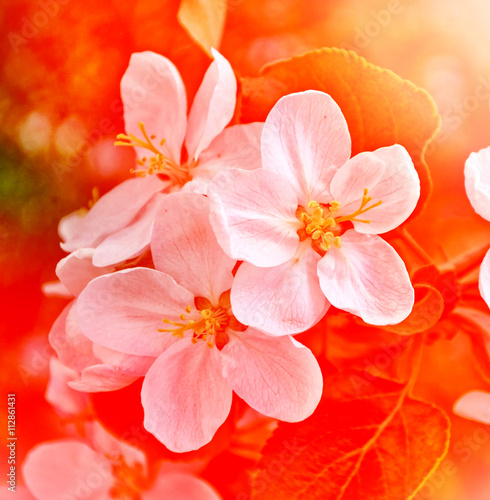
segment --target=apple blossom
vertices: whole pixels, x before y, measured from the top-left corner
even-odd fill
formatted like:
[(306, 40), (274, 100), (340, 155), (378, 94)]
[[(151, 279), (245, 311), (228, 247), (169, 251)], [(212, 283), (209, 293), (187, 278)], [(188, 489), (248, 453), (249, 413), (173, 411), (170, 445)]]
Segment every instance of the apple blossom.
[(161, 467), (155, 474), (151, 474), (144, 453), (112, 437), (95, 423), (88, 443), (74, 439), (67, 439), (42, 443), (30, 450), (23, 465), (23, 475), (29, 491), (39, 500), (90, 499), (94, 500), (121, 499), (159, 500), (163, 498), (171, 498), (175, 500), (219, 500), (219, 496), (214, 489), (205, 482), (185, 472), (165, 470)]
[(93, 262), (96, 267), (110, 266), (138, 256), (149, 246), (152, 228), (161, 193), (166, 193), (184, 188), (205, 193), (209, 181), (222, 169), (239, 164), (252, 169), (260, 167), (259, 141), (263, 123), (256, 123), (226, 127), (232, 118), (235, 110), (237, 84), (232, 68), (226, 59), (213, 48), (214, 60), (208, 69), (187, 117), (187, 99), (184, 84), (177, 69), (168, 59), (153, 52), (136, 53), (132, 55), (128, 68), (121, 81), (121, 92), (127, 134), (119, 134), (116, 145), (135, 147), (137, 156), (137, 166), (133, 171), (136, 177), (125, 181), (97, 200), (89, 211), (76, 211), (60, 221), (59, 232), (63, 240), (62, 247), (67, 253), (88, 247), (94, 249)]
[[(490, 147), (475, 153), (471, 153), (465, 164), (465, 186), (467, 195), (475, 211), (486, 220), (490, 221)], [(487, 252), (480, 267), (479, 282), (480, 294), (485, 301), (490, 307), (490, 252)]]
[(236, 263), (221, 250), (209, 222), (209, 198), (193, 193), (175, 193), (164, 198), (157, 216), (151, 246), (155, 269), (137, 268), (120, 271), (94, 279), (81, 294), (78, 300), (78, 322), (83, 332), (96, 343), (128, 354), (157, 358), (146, 374), (142, 390), (142, 402), (145, 412), (145, 427), (172, 451), (184, 452), (199, 448), (209, 442), (230, 411), (233, 390), (254, 409), (268, 416), (292, 422), (304, 419), (312, 413), (320, 400), (322, 389), (322, 376), (317, 362), (311, 351), (289, 337), (273, 338), (236, 321), (229, 297), (234, 284), (232, 271)]
[(228, 255), (244, 262), (238, 270), (231, 295), (233, 310), (239, 321), (276, 335), (297, 333), (310, 327), (320, 319), (330, 304), (362, 317), (368, 323), (382, 325), (400, 322), (410, 313), (414, 302), (414, 293), (405, 265), (394, 249), (377, 235), (392, 230), (405, 221), (416, 206), (420, 190), (419, 179), (410, 157), (402, 146), (397, 145), (359, 154), (351, 158), (351, 142), (347, 124), (339, 107), (329, 95), (315, 90), (285, 96), (278, 101), (266, 119), (262, 136), (262, 168), (252, 171), (233, 169), (219, 173), (210, 186), (210, 192), (213, 203), (211, 215), (212, 224), (219, 242)]

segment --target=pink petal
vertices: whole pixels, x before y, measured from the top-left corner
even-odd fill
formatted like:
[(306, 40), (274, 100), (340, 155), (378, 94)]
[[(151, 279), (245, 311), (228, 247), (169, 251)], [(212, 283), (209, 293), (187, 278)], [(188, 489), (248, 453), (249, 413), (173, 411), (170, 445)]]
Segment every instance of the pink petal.
[(231, 408), (232, 392), (227, 382), (223, 377), (219, 352), (216, 348), (208, 348), (206, 343), (200, 340), (194, 345), (189, 337), (181, 340), (162, 354), (151, 367), (144, 381), (142, 389), (142, 402), (145, 412), (145, 428), (154, 435), (170, 450), (176, 452), (184, 452), (198, 449), (210, 441), (219, 427), (226, 419)]
[(144, 492), (142, 496), (142, 500), (160, 500), (164, 499), (181, 500), (219, 500), (221, 498), (213, 488), (207, 483), (201, 479), (184, 473), (164, 473), (160, 472), (157, 476), (155, 482), (150, 489)]
[(157, 211), (163, 195), (156, 194), (147, 204), (130, 224), (121, 230), (110, 235), (99, 245), (95, 251), (93, 258), (94, 265), (98, 267), (105, 267), (113, 265), (138, 256), (149, 246), (154, 222)]
[(332, 247), (317, 265), (321, 288), (328, 300), (337, 308), (345, 310), (361, 317), (365, 322), (375, 325), (397, 324), (408, 316), (413, 306), (414, 300), (414, 292), (404, 263), (393, 248), (378, 236), (360, 234), (353, 230), (349, 230), (341, 238), (342, 245), (340, 249)]
[(49, 281), (51, 282), (46, 282), (42, 284), (41, 288), (43, 294), (47, 297), (61, 297), (69, 299), (73, 298), (73, 294), (69, 292), (67, 288), (59, 281)]
[(68, 384), (78, 378), (78, 372), (69, 368), (64, 365), (53, 355), (49, 360), (50, 376), (45, 395), (46, 400), (63, 416), (74, 415), (78, 415), (87, 409), (89, 404), (88, 395), (84, 394), (72, 389)]
[(490, 308), (490, 252), (488, 252), (484, 258), (480, 267), (479, 278), (479, 284), (480, 294)]
[(316, 270), (320, 256), (312, 250), (310, 246), (303, 245), (300, 252), (294, 258), (279, 266), (265, 269), (256, 267), (246, 262), (241, 265), (237, 271), (231, 292), (231, 299), (233, 314), (242, 323), (256, 328), (269, 334), (276, 336), (298, 333), (308, 329), (321, 319), (328, 308), (328, 304), (321, 290)]
[[(26, 487), (18, 484), (15, 484), (15, 500), (38, 500), (30, 493)], [(4, 486), (0, 486), (0, 500), (12, 500), (12, 491), (7, 488), (12, 487), (8, 483)], [(8, 482), (8, 477), (7, 480)]]
[(23, 466), (23, 474), (26, 484), (35, 497), (40, 500), (65, 500), (69, 498), (82, 498), (86, 500), (106, 500), (110, 498), (109, 491), (113, 484), (112, 468), (110, 461), (81, 442), (73, 440), (61, 440), (42, 444), (35, 447), (28, 453)]
[(462, 396), (455, 404), (453, 410), (455, 414), (461, 417), (485, 424), (490, 426), (490, 393), (483, 391), (471, 391)]
[(148, 176), (144, 178), (134, 178), (126, 180), (101, 197), (94, 205), (87, 214), (82, 217), (77, 213), (68, 215), (60, 221), (59, 230), (60, 235), (66, 241), (60, 245), (66, 252), (71, 252), (81, 248), (94, 248), (102, 242), (104, 238), (122, 229), (132, 222), (138, 213), (154, 195), (157, 192), (164, 188), (165, 184), (156, 176)]
[(264, 123), (251, 123), (249, 124), (237, 125), (225, 128), (222, 133), (217, 136), (206, 150), (200, 154), (199, 162), (192, 172), (193, 179), (184, 186), (184, 190), (203, 194), (207, 194), (209, 183), (220, 171), (231, 168), (238, 168), (248, 170), (254, 170), (262, 167), (260, 147), (260, 140)]
[[(60, 221), (58, 227), (58, 233), (61, 239), (66, 242), (70, 242), (72, 240), (80, 237), (83, 233), (85, 228), (84, 227), (86, 213), (83, 212), (83, 210), (77, 210), (63, 217)], [(63, 249), (64, 245), (68, 247), (70, 243), (62, 243), (61, 245)], [(72, 250), (65, 249), (65, 251), (70, 251)]]
[(151, 357), (130, 355), (112, 350), (94, 343), (93, 348), (94, 354), (100, 361), (83, 369), (79, 377), (75, 380), (69, 382), (69, 386), (78, 391), (89, 392), (112, 391), (125, 387), (133, 382), (138, 378), (145, 375), (155, 359)]
[(357, 219), (369, 219), (371, 223), (353, 222), (354, 228), (359, 232), (369, 234), (377, 234), (386, 232), (395, 228), (405, 221), (415, 208), (420, 194), (420, 182), (411, 158), (405, 149), (399, 145), (381, 148), (373, 152), (360, 153), (351, 159), (335, 174), (330, 187), (332, 197), (341, 203), (341, 207), (336, 216), (352, 215), (360, 208), (364, 190), (368, 188), (368, 196), (373, 198), (365, 207), (371, 206), (381, 200), (380, 205), (358, 216)]
[[(173, 161), (179, 163), (181, 158), (181, 151), (187, 127), (187, 102), (185, 88), (179, 73), (175, 66), (166, 58), (158, 54), (149, 51), (132, 54), (128, 68), (121, 81), (121, 94), (124, 107), (124, 117), (126, 132), (143, 139), (138, 123), (143, 122), (148, 136), (156, 135), (155, 144), (159, 144), (161, 140), (165, 138), (165, 143), (162, 149)], [(137, 155), (141, 158), (151, 153), (141, 148), (136, 148)]]
[(205, 75), (203, 81), (195, 97), (189, 114), (187, 131), (185, 143), (189, 158), (197, 159), (200, 155), (223, 130), (233, 117), (236, 101), (237, 84), (234, 73), (228, 61), (216, 50), (212, 49), (213, 60)]
[(77, 322), (76, 301), (72, 301), (63, 311), (53, 325), (49, 334), (49, 341), (51, 345), (56, 352), (62, 364), (74, 370), (79, 371), (86, 367), (98, 362), (97, 358), (94, 356), (92, 348), (93, 344), (82, 332), (79, 327)]
[(285, 96), (278, 101), (269, 114), (266, 120), (262, 137), (262, 155), (264, 168), (275, 172), (290, 183), (294, 188), (300, 204), (305, 207), (310, 200), (320, 201), (329, 197), (329, 188), (331, 180), (337, 170), (349, 159), (351, 151), (351, 142), (347, 124), (339, 107), (329, 95), (322, 92), (310, 90)]
[(268, 337), (250, 328), (238, 336), (230, 336), (230, 341), (221, 351), (223, 362), (223, 373), (233, 390), (254, 409), (267, 416), (290, 422), (298, 422), (311, 415), (320, 401), (323, 388), (323, 377), (317, 361), (311, 351), (288, 336), (279, 338)]
[(219, 242), (226, 253), (234, 258), (247, 261), (259, 267), (268, 267), (282, 264), (293, 257), (298, 246), (299, 237), (296, 232), (302, 226), (295, 214), (298, 207), (298, 202), (290, 186), (278, 174), (262, 169), (251, 171), (229, 169), (218, 174), (210, 185), (209, 190), (212, 203), (211, 214), (211, 222)]
[(84, 248), (75, 251), (63, 259), (59, 261), (56, 267), (56, 273), (61, 282), (72, 295), (78, 296), (88, 283), (93, 279), (104, 274), (110, 273), (114, 270), (114, 266), (100, 267), (95, 267), (92, 262), (95, 249), (88, 248)]
[(490, 147), (475, 153), (471, 153), (465, 164), (464, 175), (465, 173), (465, 186), (467, 195), (475, 211), (486, 220), (490, 220)]
[(225, 254), (219, 245), (214, 234), (209, 221), (209, 200), (202, 195), (191, 193), (176, 193), (166, 197), (162, 202), (155, 223), (151, 244), (153, 260), (157, 269), (171, 276), (182, 286), (194, 295), (207, 298), (216, 305), (222, 292), (230, 289), (233, 280), (232, 271), (236, 262)]
[(78, 320), (81, 329), (92, 341), (115, 350), (141, 356), (156, 357), (177, 339), (170, 334), (157, 330), (165, 328), (162, 318), (180, 322), (180, 315), (185, 312), (185, 308), (194, 303), (194, 296), (175, 282), (172, 278), (158, 271), (145, 268), (133, 268), (97, 278), (90, 283), (77, 300)]
[(81, 391), (82, 393), (103, 392), (118, 390), (123, 388), (134, 382), (138, 377), (133, 376), (122, 373), (116, 367), (104, 364), (96, 364), (83, 369), (79, 377), (75, 380), (68, 382), (69, 387), (76, 391)]
[(140, 377), (145, 375), (153, 362), (155, 361), (155, 357), (139, 356), (119, 352), (108, 348), (98, 344), (93, 344), (93, 351), (95, 356), (104, 364), (113, 366), (121, 372), (137, 377)]

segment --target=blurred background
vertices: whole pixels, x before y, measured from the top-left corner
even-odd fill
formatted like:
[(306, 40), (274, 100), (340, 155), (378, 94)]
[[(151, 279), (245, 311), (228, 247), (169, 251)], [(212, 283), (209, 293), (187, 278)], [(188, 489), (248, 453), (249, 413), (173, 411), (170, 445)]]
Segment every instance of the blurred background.
[[(113, 148), (114, 137), (124, 129), (118, 84), (133, 51), (152, 50), (168, 57), (180, 68), (191, 99), (210, 60), (177, 23), (178, 0), (106, 0), (0, 0), (0, 196), (1, 384), (5, 391), (18, 393), (19, 459), (33, 444), (62, 435), (58, 420), (44, 400), (50, 350), (46, 337), (52, 323), (65, 303), (62, 299), (43, 298), (41, 284), (55, 279), (55, 265), (64, 255), (59, 246), (57, 223), (62, 216), (88, 204), (95, 186), (103, 193), (128, 176), (134, 159), (128, 148)], [(469, 153), (490, 145), (490, 4), (482, 0), (339, 0), (228, 0), (226, 25), (220, 49), (239, 75), (253, 76), (268, 62), (327, 45), (356, 51), (370, 62), (389, 69), (425, 89), (433, 96), (443, 120), (439, 135), (427, 151), (427, 159), (434, 181), (434, 194), (427, 212), (432, 219), (460, 218), (462, 235), (467, 223), (488, 232), (488, 228), (475, 218), (465, 223), (472, 213), (463, 193), (463, 164)], [(450, 456), (458, 470), (420, 498), (484, 500), (490, 498), (490, 430), (486, 429), (488, 440), (474, 438), (479, 426), (455, 419)], [(434, 391), (452, 382), (434, 370)], [(435, 227), (414, 224), (414, 233), (420, 237)], [(7, 429), (3, 405), (0, 411), (0, 427)], [(469, 246), (462, 236), (457, 246)], [(448, 350), (447, 359), (452, 360), (455, 352)], [(457, 375), (471, 377), (470, 371)]]

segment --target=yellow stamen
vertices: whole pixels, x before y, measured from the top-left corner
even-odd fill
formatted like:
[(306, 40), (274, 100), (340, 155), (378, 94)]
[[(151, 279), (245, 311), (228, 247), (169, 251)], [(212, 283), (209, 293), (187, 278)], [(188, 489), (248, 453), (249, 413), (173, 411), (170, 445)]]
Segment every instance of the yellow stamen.
[(369, 220), (365, 220), (357, 219), (357, 215), (358, 216), (382, 204), (382, 199), (368, 207), (367, 208), (368, 203), (372, 200), (372, 197), (368, 196), (368, 190), (369, 189), (365, 188), (363, 194), (361, 204), (358, 210), (352, 214), (338, 218), (336, 219), (336, 223), (339, 224), (346, 221), (368, 223), (372, 222)]
[[(143, 122), (139, 122), (138, 126), (142, 133), (145, 140), (140, 139), (133, 134), (118, 134), (115, 142), (115, 146), (128, 146), (138, 148), (143, 148), (154, 154), (150, 158), (144, 157), (136, 161), (139, 167), (130, 171), (140, 177), (145, 177), (146, 175), (159, 174), (165, 175), (171, 180), (174, 185), (181, 186), (190, 180), (190, 171), (195, 165), (193, 162), (183, 165), (178, 164), (171, 160), (160, 150), (156, 147), (152, 141), (156, 139), (155, 135), (148, 136)], [(163, 148), (166, 139), (162, 139), (159, 144)]]
[(360, 207), (352, 214), (339, 217), (335, 217), (335, 212), (339, 211), (341, 207), (341, 202), (334, 200), (327, 204), (321, 204), (315, 201), (310, 201), (306, 209), (300, 206), (296, 213), (297, 217), (305, 226), (297, 232), (301, 240), (311, 237), (312, 243), (312, 247), (320, 253), (329, 251), (332, 247), (341, 248), (341, 224), (348, 221), (366, 223), (372, 222), (367, 219), (360, 219), (357, 217), (382, 204), (381, 200), (369, 206), (372, 199), (368, 194), (368, 188), (364, 189)]
[[(171, 320), (164, 318), (163, 322), (175, 328), (158, 329), (159, 332), (172, 333), (172, 335), (183, 339), (185, 332), (192, 332), (192, 342), (195, 343), (199, 340), (206, 341), (209, 348), (213, 347), (213, 342), (208, 338), (223, 334), (228, 326), (231, 317), (228, 313), (227, 310), (220, 306), (214, 307), (209, 303), (210, 308), (200, 310), (200, 318), (196, 320), (192, 319), (187, 319), (184, 313), (180, 315), (181, 322)], [(210, 302), (203, 298), (198, 297), (196, 302), (204, 303)], [(191, 311), (191, 306), (187, 306), (185, 311), (189, 314)]]

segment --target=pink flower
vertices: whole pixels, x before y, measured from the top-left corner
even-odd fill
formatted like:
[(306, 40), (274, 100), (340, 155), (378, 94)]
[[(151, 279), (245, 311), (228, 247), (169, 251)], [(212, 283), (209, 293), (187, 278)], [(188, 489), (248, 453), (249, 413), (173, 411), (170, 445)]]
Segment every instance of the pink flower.
[(62, 219), (59, 228), (63, 250), (70, 252), (84, 248), (94, 249), (93, 264), (98, 267), (110, 266), (138, 256), (149, 246), (154, 219), (160, 198), (158, 194), (182, 189), (206, 192), (208, 183), (221, 169), (246, 164), (247, 170), (260, 167), (259, 140), (263, 124), (259, 123), (226, 127), (233, 117), (236, 101), (236, 80), (231, 66), (222, 55), (213, 49), (214, 60), (208, 69), (187, 117), (187, 100), (184, 84), (175, 66), (166, 58), (152, 52), (137, 53), (132, 55), (128, 68), (120, 83), (127, 134), (119, 134), (117, 145), (135, 147), (137, 156), (136, 178), (127, 180), (97, 200), (88, 213), (78, 211)]
[(153, 362), (154, 358), (143, 356), (136, 356), (116, 351), (95, 343), (82, 333), (78, 325), (76, 316), (77, 300), (73, 300), (64, 310), (54, 323), (49, 334), (49, 341), (63, 366), (72, 370), (72, 375), (66, 383), (69, 387), (78, 391), (89, 392), (112, 391), (122, 388), (130, 384), (140, 377), (144, 376)]
[(76, 439), (68, 439), (43, 443), (30, 450), (23, 465), (23, 474), (27, 487), (38, 500), (88, 499), (93, 500), (124, 499), (159, 500), (165, 498), (176, 500), (220, 500), (219, 496), (214, 489), (202, 480), (183, 472), (170, 472), (160, 469), (154, 475), (150, 473), (145, 455), (137, 449), (115, 439), (96, 425), (90, 445)]
[(210, 187), (213, 204), (211, 220), (219, 242), (228, 255), (244, 262), (238, 270), (231, 296), (234, 313), (239, 321), (276, 335), (296, 333), (309, 328), (321, 318), (330, 304), (359, 316), (369, 323), (379, 325), (401, 322), (410, 312), (414, 301), (414, 293), (404, 264), (393, 248), (377, 235), (394, 229), (408, 217), (416, 205), (419, 195), (419, 180), (409, 155), (402, 146), (397, 145), (359, 154), (350, 159), (351, 143), (347, 125), (339, 107), (327, 94), (315, 90), (284, 96), (272, 109), (265, 123), (262, 138), (262, 168), (251, 172), (235, 169), (218, 174)]
[(230, 411), (233, 390), (252, 407), (267, 416), (293, 422), (306, 418), (314, 411), (321, 397), (322, 377), (317, 361), (309, 350), (289, 337), (273, 338), (240, 323), (235, 319), (229, 298), (233, 283), (232, 271), (236, 263), (221, 250), (209, 222), (209, 200), (201, 195), (189, 193), (175, 193), (163, 199), (155, 224), (151, 247), (156, 269), (138, 268), (118, 272), (97, 278), (90, 283), (78, 299), (78, 321), (83, 332), (96, 343), (128, 354), (158, 357), (145, 376), (142, 392), (142, 402), (145, 412), (145, 427), (172, 451), (182, 452), (196, 449), (209, 442)]
[[(475, 153), (471, 153), (465, 164), (465, 186), (468, 197), (475, 211), (486, 220), (490, 222), (490, 147)], [(486, 253), (480, 268), (479, 282), (480, 294), (485, 301), (490, 307), (490, 252)]]

